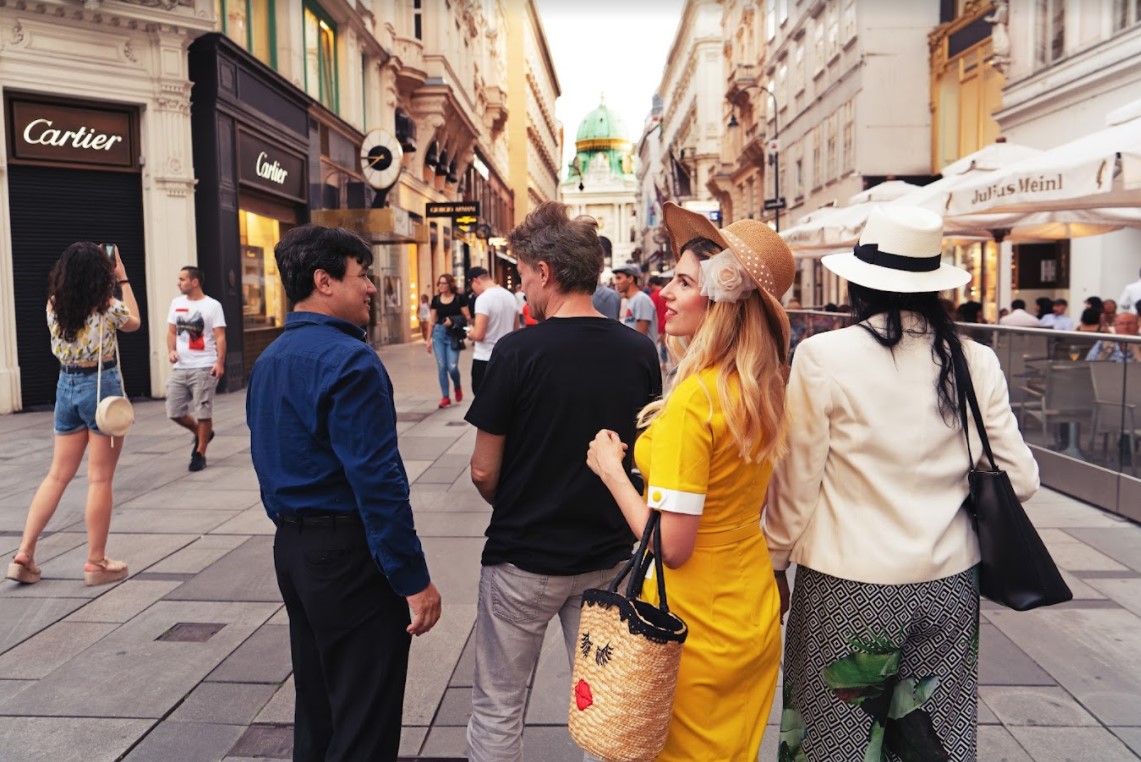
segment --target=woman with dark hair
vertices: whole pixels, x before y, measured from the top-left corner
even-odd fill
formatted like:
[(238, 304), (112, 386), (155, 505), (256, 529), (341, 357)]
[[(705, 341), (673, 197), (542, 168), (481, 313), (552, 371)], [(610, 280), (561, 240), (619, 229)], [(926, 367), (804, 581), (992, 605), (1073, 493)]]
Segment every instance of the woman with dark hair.
[[(55, 443), (50, 471), (32, 498), (20, 548), (8, 568), (7, 577), (29, 585), (39, 581), (42, 571), (34, 562), (36, 543), (55, 511), (66, 488), (75, 475), (86, 451), (88, 455), (87, 477), (88, 489), (85, 515), (88, 537), (88, 554), (83, 576), (87, 585), (106, 584), (127, 577), (127, 564), (107, 558), (105, 552), (112, 506), (112, 479), (122, 448), (122, 436), (117, 443), (100, 431), (95, 421), (100, 360), (102, 364), (102, 396), (122, 395), (120, 371), (116, 364), (117, 331), (132, 332), (142, 326), (138, 307), (117, 248), (109, 256), (101, 246), (83, 241), (68, 247), (50, 272), (46, 311), (53, 353), (61, 363), (54, 417)], [(113, 297), (116, 285), (122, 286), (123, 301)]]
[(1038, 297), (1035, 302), (1037, 310), (1037, 313), (1036, 317), (1040, 320), (1044, 317), (1053, 313), (1054, 300), (1047, 297)]
[(456, 403), (463, 400), (459, 367), (459, 342), (455, 330), (462, 324), (466, 325), (471, 319), (467, 297), (461, 292), (457, 292), (455, 277), (449, 273), (442, 273), (437, 280), (437, 295), (431, 300), (429, 321), (433, 326), (426, 350), (434, 352), (437, 363), (438, 379), (442, 396), (439, 409), (452, 405), (448, 381), (450, 375), (454, 389)]
[[(998, 465), (1006, 471), (1020, 500), (1029, 499), (1038, 488), (1038, 470), (1011, 411), (1005, 379), (994, 352), (980, 342), (961, 340), (939, 299), (939, 292), (960, 287), (971, 279), (966, 271), (941, 263), (942, 219), (916, 206), (887, 206), (873, 210), (853, 254), (827, 255), (822, 265), (848, 281), (856, 324), (802, 341), (791, 370), (788, 401), (791, 425), (789, 455), (778, 465), (765, 514), (767, 543), (787, 605), (786, 567), (797, 564), (785, 652), (781, 758), (840, 762), (904, 758), (967, 761), (976, 759), (978, 598), (976, 568), (980, 558), (977, 535), (963, 503), (968, 493), (968, 449), (959, 413), (952, 358), (965, 358)], [(981, 442), (972, 422), (968, 429), (973, 453), (982, 458)]]

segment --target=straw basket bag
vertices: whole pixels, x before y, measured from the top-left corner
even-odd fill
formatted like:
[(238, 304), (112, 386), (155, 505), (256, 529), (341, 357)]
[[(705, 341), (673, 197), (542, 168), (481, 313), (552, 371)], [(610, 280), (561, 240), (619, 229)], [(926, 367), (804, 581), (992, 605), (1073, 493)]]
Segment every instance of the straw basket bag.
[[(112, 437), (112, 446), (114, 446), (114, 437), (124, 437), (133, 424), (134, 416), (132, 403), (126, 398), (124, 389), (124, 396), (112, 395), (103, 398), (101, 391), (101, 383), (103, 368), (103, 340), (105, 317), (100, 320), (99, 365), (97, 381), (97, 405), (95, 419), (100, 432)], [(115, 342), (116, 366), (120, 368), (120, 373), (122, 377), (122, 368), (117, 338)]]
[[(682, 648), (688, 632), (686, 623), (668, 609), (664, 584), (658, 511), (652, 511), (637, 551), (607, 589), (586, 590), (583, 595), (578, 644), (573, 666), (569, 712), (569, 731), (576, 742), (587, 752), (607, 762), (637, 762), (654, 759), (664, 747), (669, 728)], [(660, 606), (637, 599), (650, 564), (654, 564)], [(616, 592), (625, 576), (630, 576), (625, 595)]]

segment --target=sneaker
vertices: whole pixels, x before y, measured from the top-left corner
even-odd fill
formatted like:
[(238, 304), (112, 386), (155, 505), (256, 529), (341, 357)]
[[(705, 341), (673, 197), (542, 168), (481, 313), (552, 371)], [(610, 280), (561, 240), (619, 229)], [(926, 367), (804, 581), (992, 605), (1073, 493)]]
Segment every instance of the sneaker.
[(455, 401), (458, 403), (463, 400), (463, 390), (459, 387), (455, 387)]
[(195, 451), (192, 454), (188, 470), (192, 472), (197, 472), (205, 469), (207, 465), (207, 461), (205, 456)]
[(442, 409), (451, 405), (452, 403), (450, 397), (443, 397), (439, 403), (438, 408)]

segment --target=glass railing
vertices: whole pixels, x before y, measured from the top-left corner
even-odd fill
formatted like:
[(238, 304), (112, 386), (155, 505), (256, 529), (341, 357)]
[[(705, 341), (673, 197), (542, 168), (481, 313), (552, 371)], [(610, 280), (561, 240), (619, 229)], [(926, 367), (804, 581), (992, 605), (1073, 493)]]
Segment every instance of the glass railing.
[[(1009, 386), (1011, 405), (1025, 440), (1038, 455), (1044, 484), (1140, 520), (1139, 508), (1122, 509), (1141, 492), (1141, 391), (1141, 336), (1125, 337), (1112, 334), (1061, 331), (960, 323), (961, 335), (990, 346), (996, 352)], [(851, 324), (848, 314), (811, 311), (789, 311), (794, 354), (796, 344), (814, 334)]]

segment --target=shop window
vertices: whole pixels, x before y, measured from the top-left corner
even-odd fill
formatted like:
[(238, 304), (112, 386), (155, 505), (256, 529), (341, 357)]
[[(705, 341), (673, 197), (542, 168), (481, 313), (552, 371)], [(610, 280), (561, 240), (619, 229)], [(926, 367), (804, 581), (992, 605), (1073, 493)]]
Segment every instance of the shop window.
[(855, 0), (844, 0), (842, 24), (842, 40), (845, 45), (853, 39), (856, 35), (857, 26), (856, 21), (856, 4)]
[(288, 304), (277, 270), (274, 249), (282, 234), (289, 226), (276, 220), (242, 209), (239, 213), (243, 307), (243, 322), (246, 329), (276, 328), (284, 326)]
[(826, 59), (824, 43), (824, 21), (822, 17), (817, 17), (813, 21), (814, 73), (817, 75), (823, 72), (826, 63)]
[(276, 69), (275, 14), (274, 0), (215, 0), (215, 13), (223, 31), (228, 37), (261, 61), (271, 67)]
[(835, 4), (830, 4), (826, 10), (827, 18), (827, 57), (829, 61), (839, 54), (839, 24), (838, 11)]
[(304, 7), (303, 33), (305, 54), (305, 88), (308, 94), (316, 99), (334, 113), (338, 111), (336, 44), (336, 25), (320, 7), (315, 4), (307, 2)]

